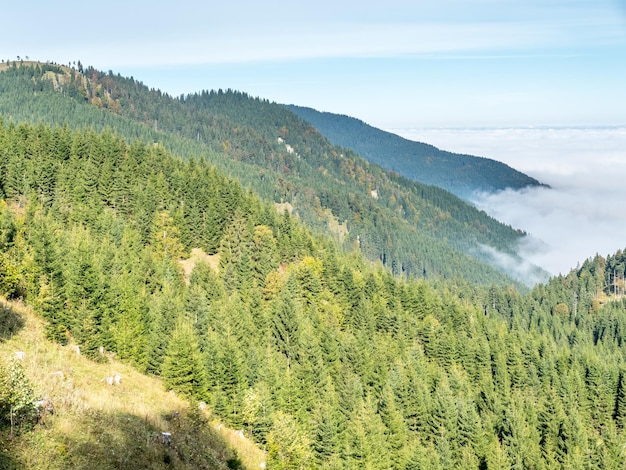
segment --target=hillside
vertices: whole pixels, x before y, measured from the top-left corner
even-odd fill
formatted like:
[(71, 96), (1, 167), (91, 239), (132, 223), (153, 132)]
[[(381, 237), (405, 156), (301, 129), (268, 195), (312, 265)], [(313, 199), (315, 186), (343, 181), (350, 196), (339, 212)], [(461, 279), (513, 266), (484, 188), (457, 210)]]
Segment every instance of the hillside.
[[(26, 449), (36, 446), (49, 456), (82, 465), (85, 453), (93, 452), (88, 468), (124, 466), (127, 445), (136, 461), (173, 462), (181, 468), (193, 468), (231, 456), (205, 421), (193, 421), (194, 412), (164, 390), (171, 390), (192, 403), (204, 401), (215, 416), (232, 429), (240, 430), (266, 452), (267, 466), (274, 469), (342, 468), (590, 468), (619, 469), (626, 463), (622, 450), (626, 432), (625, 301), (623, 297), (626, 260), (624, 252), (585, 261), (581, 267), (523, 294), (511, 286), (481, 287), (459, 279), (405, 279), (365, 260), (360, 252), (341, 253), (334, 241), (314, 234), (286, 211), (281, 214), (201, 159), (180, 159), (158, 145), (124, 141), (112, 134), (24, 124), (0, 125), (0, 186), (5, 197), (0, 203), (0, 293), (28, 304), (42, 321), (34, 330), (13, 320), (2, 339), (4, 354), (25, 351), (24, 363), (38, 395), (50, 392), (62, 410), (49, 421), (57, 432), (46, 433), (49, 428), (21, 429), (17, 445), (10, 445), (14, 406), (26, 410), (31, 402), (21, 386), (0, 387), (0, 420), (3, 460), (30, 467)], [(185, 446), (176, 443), (176, 456), (143, 444), (145, 435), (171, 426), (173, 443), (180, 430), (162, 416), (179, 407), (194, 423)], [(136, 386), (155, 394), (156, 411), (147, 411), (125, 395), (113, 413), (97, 406)], [(60, 370), (77, 388), (95, 391), (93, 400), (54, 388), (46, 374)], [(77, 421), (79, 437), (71, 440), (66, 419), (75, 404), (90, 411)], [(17, 383), (24, 384), (19, 373), (0, 371), (0, 381)], [(99, 382), (118, 371), (123, 376), (119, 388)], [(36, 329), (58, 344), (50, 349), (32, 333)], [(71, 355), (73, 345), (80, 346), (80, 361)], [(141, 377), (132, 368), (162, 381)], [(0, 309), (3, 320), (12, 312)]]
[[(143, 375), (117, 360), (107, 351), (96, 363), (77, 353), (76, 345), (60, 346), (45, 339), (43, 322), (30, 309), (19, 303), (1, 300), (0, 321), (0, 384), (5, 374), (14, 379), (23, 373), (25, 380), (8, 382), (35, 401), (45, 396), (53, 406), (39, 418), (16, 406), (13, 427), (5, 422), (4, 409), (0, 403), (0, 468), (33, 469), (196, 468), (217, 469), (236, 468), (242, 464), (247, 468), (258, 468), (266, 456), (248, 440), (223, 425), (207, 410), (196, 409), (186, 400), (167, 391), (160, 379)], [(163, 442), (163, 432), (169, 432), (171, 442)], [(114, 379), (110, 385), (106, 378)]]
[[(371, 261), (380, 263), (397, 275), (412, 276), (459, 277), (483, 284), (506, 284), (513, 281), (496, 266), (488, 266), (489, 258), (482, 247), (490, 247), (515, 258), (515, 244), (524, 234), (500, 223), (444, 190), (412, 182), (369, 163), (349, 150), (334, 147), (308, 124), (282, 106), (232, 91), (204, 92), (175, 99), (157, 90), (151, 90), (137, 80), (99, 72), (91, 68), (81, 71), (45, 64), (15, 66), (13, 62), (0, 76), (0, 114), (12, 122), (26, 121), (68, 126), (74, 129), (112, 130), (129, 141), (136, 139), (152, 144), (156, 142), (174, 153), (189, 158), (201, 157), (268, 202), (290, 205), (297, 216), (318, 234), (332, 235), (345, 250), (359, 249)], [(537, 269), (536, 277), (541, 278), (546, 275)]]
[(519, 189), (528, 186), (541, 185), (538, 181), (500, 162), (486, 158), (448, 152), (425, 143), (411, 141), (368, 125), (362, 121), (351, 117), (319, 111), (309, 108), (286, 104), (286, 107), (311, 124), (333, 144), (351, 149), (370, 162), (398, 173), (408, 178), (425, 184), (438, 186), (468, 201), (474, 192), (494, 192), (508, 188)]

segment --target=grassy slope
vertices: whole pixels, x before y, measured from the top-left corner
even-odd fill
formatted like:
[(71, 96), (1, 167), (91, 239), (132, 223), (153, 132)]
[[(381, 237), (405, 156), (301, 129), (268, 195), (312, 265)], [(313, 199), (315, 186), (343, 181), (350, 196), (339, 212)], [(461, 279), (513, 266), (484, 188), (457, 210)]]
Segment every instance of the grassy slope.
[[(48, 341), (44, 338), (42, 322), (31, 310), (20, 304), (10, 304), (10, 310), (2, 308), (3, 300), (0, 304), (0, 315), (15, 315), (23, 325), (13, 336), (0, 338), (0, 357), (11, 358), (17, 350), (25, 353), (23, 365), (38, 397), (48, 396), (54, 404), (55, 413), (31, 431), (22, 432), (11, 438), (9, 429), (0, 431), (0, 467), (61, 469), (66, 468), (88, 469), (127, 468), (227, 468), (226, 461), (237, 455), (246, 468), (258, 468), (265, 459), (264, 453), (248, 440), (222, 425), (206, 411), (198, 411), (174, 393), (166, 391), (161, 381), (156, 378), (143, 375), (110, 357), (102, 363), (96, 363), (76, 354), (70, 346), (63, 347)], [(172, 446), (168, 447), (156, 442), (162, 431), (172, 432)], [(117, 373), (121, 374), (121, 384), (110, 386), (102, 379)]]

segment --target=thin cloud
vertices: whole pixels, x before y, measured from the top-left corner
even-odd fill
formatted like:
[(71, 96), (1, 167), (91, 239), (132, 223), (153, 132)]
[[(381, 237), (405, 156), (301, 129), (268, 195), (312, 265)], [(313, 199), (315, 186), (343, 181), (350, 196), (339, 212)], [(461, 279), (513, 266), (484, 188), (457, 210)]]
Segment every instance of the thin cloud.
[[(257, 27), (242, 28), (238, 26), (227, 32), (220, 29), (199, 34), (162, 35), (120, 42), (117, 47), (111, 47), (111, 43), (99, 44), (72, 45), (73, 55), (94, 57), (95, 61), (120, 66), (163, 66), (242, 63), (347, 58), (436, 57), (452, 54), (487, 55), (506, 50), (508, 55), (523, 54), (529, 51), (547, 48), (554, 49), (579, 45), (590, 46), (595, 42), (593, 35), (579, 33), (588, 30), (589, 24), (569, 24), (559, 29), (552, 23), (510, 21), (459, 23), (392, 22), (388, 23), (302, 23), (295, 21), (275, 28), (261, 29)], [(575, 30), (578, 36), (571, 35)]]
[[(488, 55), (507, 50), (517, 51), (579, 49), (594, 45), (625, 44), (624, 23), (607, 2), (586, 2), (570, 5), (546, 2), (527, 2), (523, 5), (506, 5), (491, 1), (446, 1), (434, 6), (418, 2), (396, 1), (378, 5), (325, 1), (313, 4), (276, 1), (259, 3), (234, 1), (217, 4), (181, 0), (173, 4), (154, 2), (148, 7), (141, 1), (111, 2), (106, 9), (113, 12), (123, 10), (125, 14), (116, 16), (115, 21), (103, 22), (102, 31), (93, 30), (93, 22), (83, 19), (102, 16), (101, 8), (83, 3), (79, 9), (81, 20), (73, 20), (66, 9), (53, 7), (47, 1), (38, 5), (15, 2), (8, 4), (4, 12), (7, 18), (28, 18), (29, 28), (24, 28), (20, 21), (9, 21), (0, 32), (0, 41), (5, 52), (60, 61), (81, 59), (90, 64), (106, 68), (132, 65), (144, 67), (302, 60), (324, 58), (370, 58), (455, 54)], [(72, 24), (50, 35), (49, 24)], [(31, 11), (41, 11), (42, 15), (32, 15)]]
[(512, 277), (517, 280), (530, 287), (547, 280), (546, 272), (527, 259), (501, 252), (493, 247), (486, 245), (479, 244), (476, 250), (476, 254), (491, 264), (497, 266)]
[(506, 191), (497, 194), (477, 196), (475, 202), (477, 206), (502, 221), (527, 231), (531, 235), (520, 242), (517, 253), (523, 258), (542, 267), (554, 275), (561, 273), (565, 274), (588, 258), (598, 254), (605, 256), (626, 247), (626, 218), (621, 207), (624, 203), (623, 191), (617, 189), (571, 188), (567, 190), (557, 189), (534, 188), (522, 191)]
[[(183, 32), (178, 35), (157, 35), (153, 32), (130, 42), (125, 38), (116, 45), (114, 35), (105, 43), (88, 39), (80, 43), (67, 44), (61, 50), (61, 55), (92, 57), (96, 62), (121, 66), (164, 66), (301, 60), (327, 58), (370, 58), (419, 56), (466, 52), (491, 51), (534, 48), (547, 44), (558, 46), (563, 45), (567, 38), (546, 27), (517, 22), (483, 23), (408, 23), (404, 22), (386, 23), (296, 24), (287, 23), (276, 29), (247, 28), (235, 27), (233, 31), (226, 33), (220, 29), (192, 36)], [(59, 54), (58, 45), (52, 45), (48, 51), (42, 49), (42, 54)]]

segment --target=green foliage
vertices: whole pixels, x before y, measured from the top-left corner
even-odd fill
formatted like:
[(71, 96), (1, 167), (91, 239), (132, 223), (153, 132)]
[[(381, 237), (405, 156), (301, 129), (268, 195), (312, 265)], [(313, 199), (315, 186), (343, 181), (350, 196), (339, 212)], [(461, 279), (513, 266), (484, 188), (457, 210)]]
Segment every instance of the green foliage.
[(267, 437), (268, 455), (268, 463), (271, 468), (280, 469), (303, 469), (310, 468), (311, 463), (310, 446), (307, 438), (292, 417), (281, 412), (276, 412), (274, 416), (274, 423)]
[(179, 321), (174, 330), (166, 354), (161, 374), (167, 387), (188, 397), (198, 400), (207, 399), (208, 388), (205, 370), (200, 349), (191, 325), (183, 321)]
[(19, 297), (23, 293), (24, 281), (20, 264), (16, 259), (16, 251), (15, 242), (18, 235), (18, 229), (15, 218), (3, 199), (0, 203), (0, 292), (4, 295), (9, 298)]
[(31, 383), (25, 375), (21, 364), (17, 359), (12, 359), (8, 363), (0, 362), (0, 427), (11, 427), (11, 433), (16, 429), (30, 426), (35, 422), (36, 416), (34, 403), (35, 399), (33, 389)]
[[(16, 121), (26, 120), (100, 131), (112, 129), (129, 141), (140, 140), (162, 151), (166, 148), (180, 155), (193, 158), (200, 156), (262, 197), (266, 202), (289, 202), (302, 221), (319, 234), (340, 222), (343, 228), (333, 231), (333, 236), (348, 250), (358, 247), (368, 259), (380, 262), (399, 276), (460, 277), (482, 283), (503, 283), (503, 273), (486, 265), (490, 259), (481, 255), (476, 243), (494, 247), (515, 257), (513, 246), (521, 234), (505, 226), (444, 190), (416, 183), (369, 163), (349, 150), (336, 148), (312, 127), (283, 106), (233, 91), (205, 91), (175, 99), (134, 80), (85, 68), (85, 75), (53, 70), (43, 64), (41, 68), (27, 66), (11, 67), (0, 74), (0, 113)], [(39, 194), (50, 197), (58, 173), (75, 176), (68, 184), (72, 192), (61, 207), (75, 206), (75, 216), (88, 217), (101, 209), (84, 205), (95, 192), (106, 206), (126, 213), (134, 204), (128, 196), (135, 182), (120, 175), (136, 164), (135, 171), (152, 170), (123, 158), (119, 142), (109, 138), (103, 139), (100, 156), (79, 169), (45, 157), (50, 146), (56, 144), (57, 137), (41, 135), (47, 139), (33, 151), (24, 152), (23, 145), (14, 145), (12, 152), (21, 152), (24, 158), (12, 159), (3, 165), (9, 170), (2, 190), (11, 199), (34, 185)], [(168, 187), (163, 177), (170, 169), (154, 173), (145, 184), (149, 191), (139, 195), (137, 221), (144, 235), (150, 231), (153, 209), (168, 210), (180, 232), (180, 240), (187, 249), (191, 239), (198, 240), (206, 253), (213, 254), (220, 248), (221, 235), (230, 221), (228, 200), (243, 197), (241, 186), (202, 185), (208, 167), (200, 165), (185, 178), (174, 172), (175, 185)], [(66, 129), (57, 153), (73, 165), (87, 155), (89, 147), (83, 138), (70, 140)], [(184, 206), (165, 205), (162, 196), (178, 192), (189, 194)], [(280, 240), (283, 232), (275, 234), (279, 250), (290, 248), (287, 240)], [(303, 248), (303, 239), (288, 237), (295, 247)], [(37, 170), (31, 179), (22, 177), (31, 166)], [(146, 152), (135, 147), (136, 157)], [(52, 76), (61, 87), (52, 87)], [(490, 179), (498, 181), (499, 173)]]
[(272, 317), (273, 335), (278, 349), (285, 357), (288, 370), (295, 357), (299, 347), (299, 318), (298, 306), (294, 300), (295, 288), (295, 283), (291, 277), (288, 282), (282, 290), (272, 306), (271, 319)]
[(0, 253), (0, 291), (9, 298), (17, 297), (20, 290), (20, 286), (22, 279), (21, 272), (19, 264), (14, 261), (5, 253)]
[(151, 232), (152, 243), (154, 252), (161, 258), (165, 259), (167, 258), (175, 260), (180, 259), (184, 257), (184, 248), (180, 240), (180, 231), (176, 225), (174, 225), (174, 221), (167, 211), (161, 211), (156, 215)]

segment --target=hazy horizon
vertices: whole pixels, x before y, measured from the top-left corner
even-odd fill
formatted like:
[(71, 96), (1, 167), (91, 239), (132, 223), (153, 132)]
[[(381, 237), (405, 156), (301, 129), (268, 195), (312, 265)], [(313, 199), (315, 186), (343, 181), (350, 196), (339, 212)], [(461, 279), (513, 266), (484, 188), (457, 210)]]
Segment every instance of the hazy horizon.
[(626, 126), (579, 128), (565, 127), (527, 128), (439, 129), (394, 129), (393, 132), (407, 138), (428, 143), (445, 150), (490, 158), (503, 162), (547, 184), (550, 188), (528, 188), (518, 191), (508, 190), (494, 194), (476, 194), (473, 200), (476, 206), (502, 222), (527, 232), (529, 236), (518, 247), (520, 255), (554, 275), (565, 274), (596, 254), (606, 256), (626, 247), (626, 211), (623, 206), (626, 200), (626, 195), (623, 186), (626, 179)]

